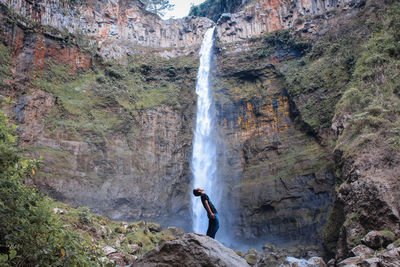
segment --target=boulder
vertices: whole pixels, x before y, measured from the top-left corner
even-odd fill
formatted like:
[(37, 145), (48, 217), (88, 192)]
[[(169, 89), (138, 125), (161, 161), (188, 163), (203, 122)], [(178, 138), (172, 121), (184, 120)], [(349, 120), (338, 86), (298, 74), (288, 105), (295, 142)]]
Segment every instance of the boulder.
[(104, 254), (107, 255), (114, 253), (118, 252), (117, 251), (117, 250), (110, 246), (106, 246), (102, 248)]
[(400, 266), (400, 247), (398, 247), (385, 252), (381, 254), (382, 261), (380, 264), (380, 266), (387, 267), (391, 267)]
[(371, 254), (375, 253), (373, 252), (375, 251), (370, 248), (364, 245), (359, 245), (355, 247), (351, 250), (355, 256), (359, 256), (364, 255)]
[(363, 260), (362, 257), (357, 256), (355, 257), (351, 257), (344, 260), (338, 263), (337, 267), (346, 267), (355, 266), (359, 266), (359, 265), (362, 261)]
[(203, 266), (228, 267), (235, 266), (239, 267), (244, 266), (249, 266), (243, 258), (236, 254), (233, 250), (226, 247), (216, 240), (204, 235), (196, 234), (185, 234), (174, 240), (167, 242), (156, 248), (147, 252), (134, 263), (134, 267), (171, 266), (177, 267), (182, 266)]
[(394, 234), (388, 231), (370, 231), (361, 241), (362, 243), (367, 246), (373, 249), (377, 249), (384, 248), (392, 242), (393, 242), (395, 237)]
[(285, 267), (301, 266), (306, 267), (327, 267), (327, 266), (323, 259), (319, 257), (313, 257), (308, 260), (291, 257), (287, 257), (284, 262), (280, 265), (278, 266)]

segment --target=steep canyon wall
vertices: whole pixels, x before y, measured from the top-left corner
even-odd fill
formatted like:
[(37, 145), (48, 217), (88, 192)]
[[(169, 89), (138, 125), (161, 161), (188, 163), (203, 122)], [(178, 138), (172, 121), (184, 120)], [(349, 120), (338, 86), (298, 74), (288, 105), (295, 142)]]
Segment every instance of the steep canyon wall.
[[(87, 205), (94, 211), (119, 220), (154, 220), (166, 226), (175, 225), (191, 229), (190, 192), (191, 176), (189, 164), (191, 154), (195, 99), (194, 93), (198, 51), (205, 31), (215, 23), (206, 18), (191, 17), (165, 21), (145, 11), (139, 1), (86, 1), (82, 4), (75, 4), (70, 1), (43, 1), (1, 0), (1, 37), (2, 69), (1, 94), (11, 96), (15, 103), (7, 109), (19, 126), (20, 142), (30, 154), (43, 156), (44, 165), (31, 183), (57, 199), (76, 205)], [(339, 164), (333, 153), (335, 133), (330, 130), (335, 106), (343, 93), (339, 89), (321, 86), (311, 90), (298, 93), (287, 78), (287, 70), (293, 62), (301, 61), (309, 49), (341, 21), (345, 23), (364, 9), (365, 1), (325, 1), (313, 0), (283, 1), (259, 0), (251, 3), (236, 13), (223, 15), (217, 23), (216, 35), (217, 39), (213, 85), (220, 135), (220, 186), (226, 214), (234, 228), (232, 233), (244, 242), (251, 240), (291, 245), (295, 241), (308, 244), (321, 241), (318, 232), (328, 216), (328, 210), (337, 194), (333, 189), (335, 181), (354, 175), (353, 161), (344, 164), (342, 173), (337, 171)], [(392, 230), (399, 215), (391, 194), (391, 201), (381, 201), (393, 215), (393, 222), (385, 225)], [(305, 39), (304, 43), (289, 42), (290, 35), (278, 35), (290, 28), (293, 35)], [(369, 227), (358, 226), (358, 236)], [(351, 199), (351, 194), (344, 185), (342, 190)], [(345, 211), (349, 216), (355, 212), (352, 208)], [(335, 119), (343, 129), (341, 117)], [(345, 89), (347, 81), (337, 84)], [(276, 30), (277, 35), (267, 35)]]

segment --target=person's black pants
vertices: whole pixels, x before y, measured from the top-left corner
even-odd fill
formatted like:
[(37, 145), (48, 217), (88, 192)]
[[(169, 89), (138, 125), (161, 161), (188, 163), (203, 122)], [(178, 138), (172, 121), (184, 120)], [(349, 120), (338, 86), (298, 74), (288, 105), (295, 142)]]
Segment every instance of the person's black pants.
[(215, 238), (215, 235), (219, 228), (219, 220), (218, 215), (217, 213), (213, 213), (215, 214), (215, 219), (213, 219), (209, 218), (209, 223), (207, 232), (207, 236), (212, 237), (210, 238)]

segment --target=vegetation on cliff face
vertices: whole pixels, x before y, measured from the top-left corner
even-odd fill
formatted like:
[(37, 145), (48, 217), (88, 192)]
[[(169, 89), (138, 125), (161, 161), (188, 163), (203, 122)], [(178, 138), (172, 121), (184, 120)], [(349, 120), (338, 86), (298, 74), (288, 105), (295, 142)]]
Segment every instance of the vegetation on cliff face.
[(9, 72), (9, 58), (10, 52), (8, 48), (2, 44), (0, 44), (0, 87), (2, 87), (4, 83), (4, 78), (5, 80), (8, 76)]
[(236, 9), (241, 6), (243, 1), (241, 0), (207, 0), (201, 4), (197, 6), (192, 6), (190, 10), (189, 15), (207, 17), (215, 21), (217, 21), (223, 13), (232, 13), (238, 10)]
[(356, 150), (365, 149), (370, 149), (373, 144), (380, 146), (388, 146), (398, 154), (400, 150), (400, 78), (400, 5), (398, 3), (387, 9), (381, 10), (377, 15), (379, 19), (377, 22), (368, 22), (372, 32), (370, 38), (365, 42), (361, 48), (360, 54), (355, 63), (355, 69), (351, 81), (347, 87), (336, 108), (336, 113), (338, 118), (347, 115), (351, 116), (345, 123), (349, 125), (343, 129), (338, 129), (340, 137), (338, 141), (338, 146), (343, 146), (345, 152), (345, 156), (351, 156)]
[[(310, 52), (290, 66), (284, 75), (288, 85), (288, 92), (296, 105), (298, 113), (314, 134), (318, 134), (332, 127), (337, 137), (331, 149), (335, 154), (338, 181), (336, 187), (338, 195), (341, 188), (351, 188), (351, 175), (345, 175), (346, 169), (356, 169), (351, 164), (358, 160), (358, 167), (365, 171), (374, 168), (374, 172), (382, 168), (389, 173), (394, 170), (399, 154), (399, 122), (400, 102), (399, 98), (400, 72), (400, 37), (398, 33), (400, 22), (399, 4), (392, 1), (381, 2), (368, 1), (365, 8), (354, 18), (349, 21), (342, 21), (335, 29), (331, 29), (315, 42)], [(351, 228), (344, 236), (345, 251), (359, 244), (362, 237), (375, 226), (367, 220), (361, 207), (346, 205), (338, 201), (335, 202), (324, 231), (325, 243), (330, 252), (335, 253), (339, 233)], [(367, 162), (362, 162), (362, 158), (375, 158), (373, 167)], [(386, 226), (382, 223), (381, 227), (390, 227), (389, 218)], [(372, 156), (371, 152), (381, 156)]]
[(84, 140), (90, 143), (100, 143), (104, 141), (104, 137), (117, 132), (125, 134), (132, 130), (132, 122), (137, 111), (155, 108), (164, 105), (172, 107), (176, 110), (186, 107), (192, 103), (191, 99), (185, 96), (186, 90), (182, 90), (194, 83), (197, 60), (189, 57), (176, 58), (171, 60), (155, 57), (134, 56), (128, 58), (125, 63), (111, 62), (105, 62), (97, 68), (76, 75), (69, 72), (69, 66), (47, 61), (43, 69), (37, 73), (33, 83), (34, 87), (50, 93), (55, 99), (56, 106), (45, 119), (45, 125), (51, 135), (61, 131), (72, 140)]

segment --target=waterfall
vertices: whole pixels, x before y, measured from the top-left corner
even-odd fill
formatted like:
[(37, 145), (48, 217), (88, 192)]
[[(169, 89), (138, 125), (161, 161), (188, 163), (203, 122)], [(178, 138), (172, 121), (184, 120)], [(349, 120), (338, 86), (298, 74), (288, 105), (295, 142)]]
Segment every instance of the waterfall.
[[(214, 28), (207, 30), (204, 37), (200, 51), (200, 64), (197, 76), (196, 92), (197, 96), (197, 108), (196, 121), (194, 133), (192, 163), (191, 165), (194, 178), (193, 184), (194, 188), (200, 187), (204, 188), (206, 193), (209, 195), (211, 200), (215, 199), (215, 184), (217, 167), (216, 145), (213, 136), (214, 117), (212, 97), (210, 90), (210, 85), (209, 76), (211, 65), (213, 44), (214, 40)], [(208, 225), (208, 219), (206, 215), (200, 199), (192, 197), (193, 219), (193, 231), (199, 233), (205, 233)], [(216, 203), (216, 207), (218, 210), (218, 203)]]

